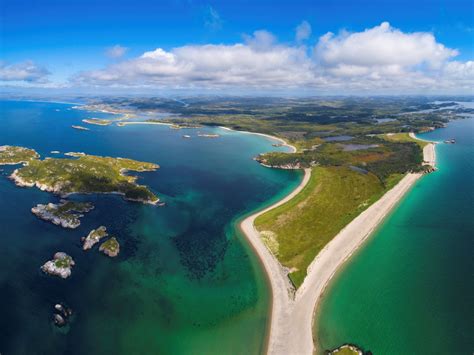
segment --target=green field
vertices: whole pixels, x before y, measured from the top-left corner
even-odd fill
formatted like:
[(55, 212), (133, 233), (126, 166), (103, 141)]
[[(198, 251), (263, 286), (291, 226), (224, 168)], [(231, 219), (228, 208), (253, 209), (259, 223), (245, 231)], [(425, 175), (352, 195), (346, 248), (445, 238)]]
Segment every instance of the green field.
[[(294, 198), (285, 204), (258, 217), (255, 222), (256, 229), (261, 232), (263, 240), (284, 266), (290, 269), (289, 277), (297, 288), (301, 285), (306, 275), (307, 268), (314, 258), (335, 235), (347, 224), (375, 201), (382, 196), (386, 189), (382, 183), (374, 174), (357, 172), (347, 167), (315, 167), (312, 171), (310, 180), (305, 188)], [(390, 186), (395, 183), (399, 178), (391, 181)]]
[(39, 154), (35, 151), (31, 149), (21, 147), (13, 146), (0, 146), (0, 165), (10, 165), (29, 162), (30, 160), (39, 159)]
[(408, 133), (397, 133), (393, 134), (388, 134), (380, 135), (382, 138), (390, 141), (397, 142), (413, 142), (417, 144), (423, 149), (429, 142), (421, 141), (423, 140), (414, 139), (408, 135), (410, 134)]

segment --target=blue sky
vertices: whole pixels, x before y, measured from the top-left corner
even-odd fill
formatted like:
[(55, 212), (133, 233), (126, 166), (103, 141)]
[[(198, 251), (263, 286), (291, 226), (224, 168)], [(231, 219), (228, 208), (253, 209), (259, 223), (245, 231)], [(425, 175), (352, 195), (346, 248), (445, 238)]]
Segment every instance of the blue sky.
[[(320, 89), (332, 75), (349, 75), (348, 68), (352, 68), (350, 75), (371, 75), (371, 80), (385, 80), (396, 71), (400, 76), (407, 71), (437, 76), (432, 67), (446, 67), (448, 62), (456, 61), (449, 70), (451, 76), (455, 65), (463, 76), (472, 74), (474, 24), (473, 19), (473, 2), (465, 0), (397, 0), (393, 0), (257, 1), (169, 1), (117, 0), (113, 1), (89, 0), (1, 0), (0, 43), (4, 85), (92, 85), (105, 85), (103, 78), (117, 72), (135, 71), (136, 75), (129, 77), (132, 86), (167, 87), (172, 80), (161, 80), (174, 72), (183, 88), (195, 76), (207, 87), (244, 87), (245, 75), (249, 70), (248, 63), (232, 80), (214, 79), (196, 70), (196, 75), (187, 72), (186, 77), (175, 68), (164, 73), (161, 68), (145, 77), (142, 60), (137, 59), (145, 53), (161, 48), (165, 53), (174, 53), (174, 62), (185, 63), (180, 68), (191, 66), (202, 69), (203, 65), (172, 51), (189, 46), (224, 45), (229, 47), (240, 43), (250, 46), (255, 31), (262, 30), (271, 35), (271, 47), (274, 52), (289, 50), (288, 58), (280, 60), (281, 64), (307, 65), (313, 79), (307, 79), (307, 73), (285, 73), (298, 79), (304, 78), (302, 86)], [(410, 34), (423, 33), (431, 35), (435, 43), (457, 52), (429, 53), (433, 46), (408, 63), (389, 62), (382, 58), (371, 70), (367, 70), (368, 64), (355, 60), (351, 62), (331, 62), (326, 57), (335, 53), (334, 45), (346, 46), (342, 42), (347, 36), (375, 28), (388, 21), (390, 28), (383, 27), (386, 34), (398, 32), (407, 35), (399, 40), (411, 41)], [(326, 49), (319, 45), (321, 36), (333, 32), (336, 36)], [(15, 80), (14, 72), (39, 70), (27, 80)], [(296, 40), (294, 29), (304, 21), (307, 30), (301, 40)], [(291, 50), (303, 46), (308, 59), (290, 59), (299, 55)], [(162, 65), (162, 58), (150, 58), (146, 65)], [(272, 81), (265, 77), (260, 83), (251, 83), (253, 88)], [(127, 86), (124, 82), (107, 81), (107, 85)], [(428, 59), (430, 55), (444, 57), (435, 63)], [(115, 55), (110, 55), (112, 46), (118, 46)], [(232, 67), (238, 68), (241, 63), (231, 62)], [(372, 90), (378, 86), (367, 84), (367, 88)], [(392, 53), (393, 48), (387, 47), (385, 53)], [(391, 42), (395, 48), (399, 45), (396, 40)], [(199, 88), (196, 80), (191, 86)], [(371, 41), (370, 36), (360, 40)], [(100, 72), (89, 76), (92, 71)]]

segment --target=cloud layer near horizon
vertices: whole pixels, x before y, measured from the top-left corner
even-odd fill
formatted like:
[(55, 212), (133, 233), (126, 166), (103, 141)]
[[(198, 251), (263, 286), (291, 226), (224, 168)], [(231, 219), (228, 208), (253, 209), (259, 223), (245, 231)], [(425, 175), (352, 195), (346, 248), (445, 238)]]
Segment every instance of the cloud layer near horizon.
[(242, 43), (230, 44), (188, 45), (174, 48), (168, 51), (158, 48), (131, 59), (119, 61), (99, 70), (81, 72), (71, 78), (69, 85), (87, 87), (146, 88), (222, 90), (226, 89), (283, 90), (305, 89), (317, 93), (321, 92), (358, 93), (364, 92), (391, 93), (472, 93), (474, 82), (474, 61), (461, 62), (454, 60), (458, 52), (437, 42), (433, 34), (428, 32), (405, 33), (386, 22), (361, 32), (342, 31), (337, 34), (327, 33), (319, 38), (313, 47), (302, 45), (302, 41), (307, 41), (311, 34), (311, 27), (305, 20), (295, 29), (296, 44), (281, 43), (269, 32), (263, 30), (244, 36)]
[(0, 62), (0, 81), (20, 81), (32, 83), (39, 83), (43, 84), (48, 82), (47, 77), (50, 74), (48, 70), (43, 67), (39, 66), (31, 61), (26, 61), (20, 63), (12, 64), (8, 64), (4, 62)]

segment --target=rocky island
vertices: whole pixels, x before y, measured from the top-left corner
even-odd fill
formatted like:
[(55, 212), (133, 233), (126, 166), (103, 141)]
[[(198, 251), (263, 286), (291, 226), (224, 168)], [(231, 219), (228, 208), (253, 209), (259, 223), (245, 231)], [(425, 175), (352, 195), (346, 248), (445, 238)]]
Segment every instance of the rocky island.
[(199, 137), (210, 138), (218, 138), (221, 136), (217, 134), (198, 134)]
[(326, 350), (326, 354), (331, 355), (369, 355), (373, 354), (369, 351), (365, 352), (360, 349), (356, 346), (351, 344), (345, 344), (333, 350), (327, 351)]
[(151, 204), (157, 204), (160, 200), (146, 186), (138, 185), (136, 176), (125, 175), (129, 171), (139, 172), (154, 171), (160, 167), (156, 164), (137, 161), (130, 159), (95, 156), (82, 153), (67, 153), (75, 159), (61, 158), (47, 158), (40, 161), (36, 152), (32, 150), (26, 155), (25, 151), (20, 147), (8, 147), (18, 153), (10, 157), (6, 154), (0, 154), (0, 161), (15, 162), (28, 160), (25, 166), (15, 170), (10, 177), (19, 187), (36, 187), (42, 190), (58, 194), (64, 197), (76, 193), (114, 193), (122, 195), (127, 200)]
[(99, 250), (110, 257), (116, 257), (119, 253), (120, 249), (120, 245), (115, 237), (112, 237), (100, 245)]
[(71, 274), (71, 269), (75, 264), (71, 256), (63, 252), (56, 252), (52, 260), (47, 261), (41, 268), (43, 272), (51, 275), (58, 276), (64, 279), (68, 278)]
[(107, 237), (109, 235), (106, 231), (106, 227), (105, 226), (101, 226), (96, 229), (94, 229), (86, 236), (88, 237), (83, 238), (83, 250), (88, 250), (90, 249), (103, 238)]
[(95, 207), (87, 202), (78, 202), (62, 200), (59, 204), (48, 203), (47, 205), (39, 204), (31, 209), (31, 212), (41, 219), (48, 221), (56, 225), (59, 225), (64, 228), (68, 228), (72, 229), (77, 228), (80, 224), (80, 218), (84, 216), (83, 213), (87, 213)]
[(5, 145), (0, 147), (0, 165), (14, 165), (22, 163), (25, 164), (32, 160), (37, 159), (40, 157), (38, 153), (32, 149), (24, 148), (25, 147), (11, 146)]
[(88, 131), (91, 129), (82, 126), (76, 125), (72, 125), (71, 127), (78, 130)]
[(83, 119), (82, 121), (85, 123), (96, 125), (107, 126), (113, 123), (112, 122), (111, 120), (104, 119), (92, 118), (90, 119)]

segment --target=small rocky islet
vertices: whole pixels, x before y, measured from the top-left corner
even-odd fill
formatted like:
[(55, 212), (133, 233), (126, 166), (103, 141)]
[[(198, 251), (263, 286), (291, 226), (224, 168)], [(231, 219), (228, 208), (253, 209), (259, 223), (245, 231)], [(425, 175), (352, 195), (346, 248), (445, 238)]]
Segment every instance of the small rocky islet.
[(365, 351), (361, 350), (358, 346), (351, 344), (345, 344), (335, 349), (326, 351), (325, 354), (330, 355), (372, 355), (372, 351)]
[[(107, 231), (105, 226), (101, 226), (96, 229), (93, 229), (87, 236), (82, 238), (83, 246), (84, 251), (91, 249), (94, 245), (98, 243), (103, 239), (108, 237), (109, 235)], [(100, 245), (99, 250), (109, 257), (115, 257), (119, 254), (120, 250), (120, 245), (116, 238), (112, 236)]]
[[(147, 187), (136, 184), (136, 176), (124, 175), (129, 171), (143, 172), (148, 171), (154, 171), (160, 167), (156, 164), (136, 161), (129, 159), (93, 156), (82, 153), (64, 153), (73, 158), (47, 158), (40, 160), (40, 156), (35, 150), (23, 147), (0, 145), (0, 165), (17, 165), (22, 163), (23, 167), (14, 170), (10, 177), (19, 187), (31, 187), (35, 186), (44, 191), (48, 191), (64, 196), (75, 193), (119, 193), (127, 200), (156, 205), (160, 200)], [(61, 199), (59, 203), (38, 204), (30, 211), (39, 218), (65, 228), (74, 229), (80, 226), (80, 218), (95, 207), (90, 202), (78, 202)], [(100, 226), (90, 232), (87, 236), (82, 238), (82, 250), (88, 250), (105, 238), (109, 237), (99, 247), (99, 251), (111, 258), (116, 257), (120, 251), (120, 245), (117, 239), (108, 235), (106, 226)], [(66, 279), (70, 277), (75, 262), (71, 256), (61, 251), (55, 253), (52, 259), (47, 261), (41, 266), (41, 270), (46, 274)], [(69, 323), (72, 312), (70, 308), (58, 302), (54, 307), (52, 318), (54, 324), (59, 327), (64, 327)], [(104, 125), (106, 122), (86, 122), (92, 124)], [(77, 127), (72, 128), (87, 130), (89, 128)], [(60, 151), (52, 151), (53, 155)]]
[[(56, 252), (53, 257), (53, 259), (48, 261), (43, 265), (41, 266), (41, 270), (49, 275), (58, 276), (65, 279), (71, 276), (72, 268), (75, 264), (75, 263), (72, 257), (64, 252)], [(83, 238), (83, 250), (85, 251), (90, 249), (102, 239), (108, 236), (105, 225), (91, 231), (88, 236)], [(109, 257), (116, 257), (120, 251), (120, 247), (119, 243), (115, 237), (111, 237), (100, 245), (99, 250)]]
[(71, 272), (72, 268), (75, 264), (75, 263), (71, 256), (70, 256), (64, 252), (58, 252), (54, 254), (53, 259), (46, 262), (41, 268), (42, 271), (50, 275), (57, 276), (61, 277), (61, 278), (65, 279), (71, 276)]
[(50, 203), (46, 204), (39, 204), (31, 209), (31, 212), (41, 219), (47, 221), (65, 228), (76, 229), (80, 224), (80, 218), (84, 216), (84, 213), (91, 211), (94, 207), (91, 203), (85, 202), (78, 202), (61, 200), (59, 204)]
[(83, 250), (85, 251), (90, 249), (103, 238), (107, 237), (108, 235), (107, 231), (105, 226), (101, 226), (96, 229), (93, 229), (87, 236), (82, 238), (83, 244)]
[(71, 317), (73, 313), (72, 309), (65, 305), (61, 303), (57, 303), (54, 307), (53, 317), (53, 321), (55, 325), (59, 327), (63, 327), (69, 323), (70, 317)]
[(115, 257), (119, 254), (120, 250), (120, 246), (119, 243), (115, 237), (111, 237), (111, 238), (102, 243), (100, 247), (99, 246), (99, 251), (103, 252), (106, 255), (110, 257)]

